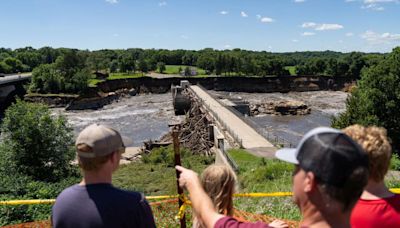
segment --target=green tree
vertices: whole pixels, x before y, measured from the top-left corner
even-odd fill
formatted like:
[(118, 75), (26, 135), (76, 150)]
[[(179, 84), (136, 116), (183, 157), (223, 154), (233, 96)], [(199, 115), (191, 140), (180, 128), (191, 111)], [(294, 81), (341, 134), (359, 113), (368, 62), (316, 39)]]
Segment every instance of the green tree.
[(351, 94), (346, 103), (346, 111), (333, 120), (332, 125), (338, 128), (342, 128), (352, 124), (375, 125), (381, 126), (386, 128), (388, 132), (388, 136), (392, 139), (392, 144), (399, 153), (400, 149), (400, 118), (399, 112), (400, 108), (400, 47), (394, 49), (390, 55), (378, 64), (365, 69), (362, 72), (361, 80), (358, 81), (358, 86)]
[(139, 61), (138, 66), (139, 64), (139, 70), (142, 71), (143, 76), (145, 72), (146, 73), (147, 73), (149, 68), (148, 65), (148, 64), (145, 59), (141, 58)]
[(46, 93), (59, 93), (61, 89), (61, 77), (62, 77), (60, 73), (56, 68), (54, 64), (43, 64), (33, 70), (32, 75), (31, 83), (29, 87), (29, 91), (33, 92)]
[(21, 61), (15, 58), (11, 57), (7, 58), (2, 61), (7, 65), (10, 66), (12, 70), (11, 71), (15, 73), (16, 72), (22, 72), (24, 71), (24, 67)]
[(184, 70), (184, 75), (187, 76), (193, 76), (191, 74), (191, 70), (189, 66), (186, 66)]
[(157, 66), (159, 73), (162, 73), (160, 74), (164, 73), (165, 69), (166, 71), (166, 66), (164, 62), (159, 62), (158, 61)]
[(206, 70), (207, 74), (211, 74), (214, 71), (215, 67), (215, 60), (213, 56), (209, 53), (206, 53), (202, 54), (198, 57), (196, 65), (201, 68), (205, 70)]
[(66, 119), (62, 116), (58, 117), (53, 116), (46, 106), (39, 104), (28, 103), (19, 100), (6, 110), (1, 129), (3, 139), (0, 144), (0, 172), (3, 174), (8, 173), (17, 176), (25, 176), (30, 178), (35, 181), (47, 181), (51, 182), (58, 181), (69, 175), (72, 169), (70, 163), (74, 158), (72, 129), (68, 124)]

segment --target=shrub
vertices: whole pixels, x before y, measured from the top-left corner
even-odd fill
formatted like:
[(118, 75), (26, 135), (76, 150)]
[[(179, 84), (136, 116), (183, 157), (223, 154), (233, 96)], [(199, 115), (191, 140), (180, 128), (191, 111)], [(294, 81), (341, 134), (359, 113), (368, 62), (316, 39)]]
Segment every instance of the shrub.
[(47, 106), (36, 104), (32, 104), (17, 100), (17, 102), (8, 108), (5, 113), (5, 117), (1, 126), (1, 130), (3, 139), (0, 145), (0, 172), (9, 174), (13, 174), (12, 178), (16, 180), (15, 176), (25, 176), (30, 178), (35, 181), (46, 181), (55, 182), (60, 180), (67, 176), (71, 173), (71, 167), (70, 162), (74, 158), (72, 129), (68, 124), (66, 119), (62, 116), (58, 117), (52, 116)]
[(390, 162), (390, 170), (393, 170), (400, 171), (400, 159), (398, 154), (393, 154), (391, 159)]

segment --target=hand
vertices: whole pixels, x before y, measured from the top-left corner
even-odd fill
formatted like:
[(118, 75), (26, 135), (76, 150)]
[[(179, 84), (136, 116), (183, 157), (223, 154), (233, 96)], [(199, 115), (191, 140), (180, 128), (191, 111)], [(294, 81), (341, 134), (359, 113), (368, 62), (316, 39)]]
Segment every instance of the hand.
[(287, 228), (289, 227), (288, 224), (281, 220), (275, 220), (269, 224), (268, 225), (268, 226), (276, 228)]
[(179, 181), (179, 185), (182, 187), (187, 189), (194, 185), (199, 184), (200, 184), (200, 181), (197, 173), (189, 169), (187, 169), (181, 166), (176, 166), (175, 168), (180, 172)]

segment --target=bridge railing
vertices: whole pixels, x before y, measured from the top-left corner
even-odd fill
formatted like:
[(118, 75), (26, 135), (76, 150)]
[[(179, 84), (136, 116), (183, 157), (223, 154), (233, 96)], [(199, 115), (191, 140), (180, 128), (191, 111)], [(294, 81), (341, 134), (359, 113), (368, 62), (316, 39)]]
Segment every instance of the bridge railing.
[[(199, 102), (212, 114), (215, 119), (223, 129), (224, 130), (228, 132), (235, 142), (239, 144), (240, 147), (243, 147), (242, 142), (242, 140), (226, 123), (227, 122), (223, 121), (221, 117), (213, 110), (211, 106), (205, 103), (197, 94), (192, 91), (192, 92), (196, 97)], [(199, 85), (198, 85), (201, 89), (205, 90), (204, 88)]]
[[(221, 105), (229, 110), (233, 113), (244, 122), (252, 128), (259, 134), (263, 136), (265, 138), (276, 147), (283, 147), (290, 148), (294, 147), (292, 143), (289, 141), (268, 131), (264, 131), (253, 121), (244, 115), (234, 108), (226, 105), (223, 103), (216, 97), (212, 94), (208, 94)], [(206, 91), (206, 89), (200, 85), (196, 85), (198, 86), (202, 89)]]

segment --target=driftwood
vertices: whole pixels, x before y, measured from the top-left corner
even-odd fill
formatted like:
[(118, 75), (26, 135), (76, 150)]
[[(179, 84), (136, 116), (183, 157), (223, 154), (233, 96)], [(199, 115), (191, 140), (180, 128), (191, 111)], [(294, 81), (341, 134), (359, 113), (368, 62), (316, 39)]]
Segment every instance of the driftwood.
[[(192, 99), (192, 105), (190, 110), (186, 114), (185, 123), (181, 124), (179, 138), (182, 146), (188, 148), (195, 154), (211, 155), (212, 153), (211, 149), (214, 145), (213, 140), (209, 138), (208, 126), (210, 122), (208, 117), (206, 113), (200, 108), (201, 106), (199, 103)], [(159, 145), (168, 145), (172, 143), (172, 138), (170, 132), (162, 137), (159, 141), (153, 142), (150, 141), (145, 143), (146, 150), (152, 150), (150, 149)]]

